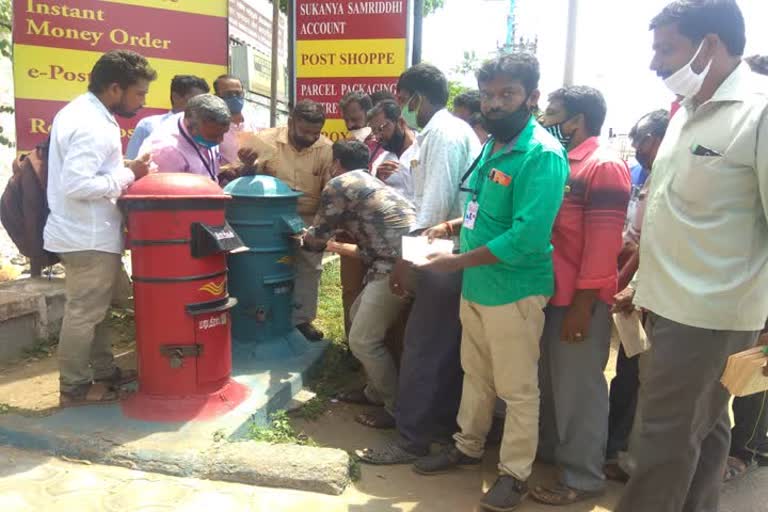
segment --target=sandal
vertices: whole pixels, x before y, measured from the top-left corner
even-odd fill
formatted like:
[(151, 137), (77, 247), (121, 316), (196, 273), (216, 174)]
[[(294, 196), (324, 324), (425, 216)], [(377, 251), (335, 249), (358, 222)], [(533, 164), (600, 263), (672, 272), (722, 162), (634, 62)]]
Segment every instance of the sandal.
[(409, 464), (414, 462), (420, 458), (420, 456), (407, 451), (396, 442), (392, 442), (380, 448), (368, 448), (361, 450), (356, 450), (355, 453), (361, 462), (376, 465), (388, 465)]
[(560, 484), (550, 487), (538, 486), (531, 491), (531, 496), (537, 501), (544, 504), (556, 506), (564, 506), (596, 498), (602, 496), (605, 492), (604, 490), (594, 491), (589, 491), (576, 489)]
[(355, 421), (365, 426), (377, 429), (392, 429), (396, 426), (395, 418), (384, 409), (361, 414), (355, 417)]
[(98, 382), (81, 386), (72, 391), (64, 392), (60, 391), (60, 398), (59, 407), (63, 408), (93, 405), (100, 405), (118, 403), (122, 398), (119, 392), (112, 389), (104, 382)]
[(112, 375), (104, 378), (94, 379), (94, 383), (102, 383), (113, 389), (118, 389), (123, 386), (136, 381), (138, 377), (138, 373), (136, 370), (128, 369), (122, 369), (116, 366), (113, 371)]
[(359, 389), (357, 390), (347, 391), (337, 394), (336, 399), (342, 402), (359, 405), (381, 406), (381, 403), (375, 403), (369, 400), (363, 389)]
[(748, 463), (737, 457), (729, 456), (727, 462), (724, 472), (723, 481), (725, 483), (732, 482), (739, 479), (749, 473), (757, 467), (757, 465), (754, 460)]
[(621, 467), (617, 462), (607, 462), (604, 466), (603, 471), (606, 479), (613, 481), (624, 483), (628, 482), (630, 477)]

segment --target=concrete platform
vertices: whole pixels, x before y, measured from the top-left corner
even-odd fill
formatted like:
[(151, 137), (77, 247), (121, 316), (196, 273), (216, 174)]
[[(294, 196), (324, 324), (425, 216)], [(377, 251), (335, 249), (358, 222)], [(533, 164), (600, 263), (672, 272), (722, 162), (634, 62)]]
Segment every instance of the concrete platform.
[(0, 443), (96, 462), (180, 476), (191, 476), (270, 486), (278, 486), (329, 493), (339, 493), (347, 486), (349, 458), (346, 452), (335, 449), (290, 447), (290, 451), (303, 450), (309, 455), (286, 457), (288, 447), (263, 445), (259, 443), (233, 444), (220, 441), (242, 441), (253, 421), (264, 426), (270, 413), (283, 408), (302, 387), (307, 373), (323, 354), (326, 343), (311, 343), (293, 336), (290, 356), (277, 359), (252, 357), (243, 347), (235, 347), (233, 378), (250, 389), (250, 397), (228, 413), (208, 421), (192, 421), (181, 423), (162, 423), (133, 420), (124, 416), (119, 405), (93, 406), (59, 410), (48, 416), (31, 417), (14, 414), (0, 415)]
[(23, 355), (26, 350), (30, 349), (40, 340), (46, 340), (58, 333), (64, 313), (65, 295), (63, 279), (25, 278), (11, 281), (0, 283), (0, 364), (12, 361)]

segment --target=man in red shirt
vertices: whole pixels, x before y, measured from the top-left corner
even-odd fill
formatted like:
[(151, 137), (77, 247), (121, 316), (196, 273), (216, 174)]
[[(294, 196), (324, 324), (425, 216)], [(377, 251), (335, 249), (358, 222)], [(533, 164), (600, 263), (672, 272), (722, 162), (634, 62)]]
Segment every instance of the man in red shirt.
[(608, 431), (609, 397), (603, 372), (609, 356), (611, 316), (610, 310), (617, 287), (617, 259), (622, 246), (622, 235), (631, 186), (629, 169), (619, 155), (602, 145), (598, 139), (606, 116), (606, 105), (602, 94), (593, 88), (577, 86), (560, 89), (552, 94), (541, 122), (558, 136), (569, 152), (570, 176), (564, 201), (555, 223), (552, 238), (554, 249), (555, 293), (545, 312), (546, 318), (541, 344), (540, 382), (542, 395), (540, 455), (556, 462), (561, 469), (559, 483), (550, 487), (538, 487), (531, 492), (536, 500), (546, 504), (559, 505), (572, 503), (598, 496), (604, 492), (605, 480), (603, 469)]

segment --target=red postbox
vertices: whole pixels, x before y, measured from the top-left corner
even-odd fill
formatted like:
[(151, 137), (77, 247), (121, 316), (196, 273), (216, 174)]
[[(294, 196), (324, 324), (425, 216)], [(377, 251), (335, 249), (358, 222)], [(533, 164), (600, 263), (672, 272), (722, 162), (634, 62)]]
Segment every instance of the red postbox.
[(152, 421), (183, 421), (209, 418), (229, 411), (246, 398), (249, 389), (231, 379), (231, 331), (230, 310), (237, 302), (228, 295), (226, 252), (242, 247), (242, 242), (225, 220), (225, 207), (230, 198), (211, 180), (197, 175), (177, 173), (161, 173), (150, 175), (136, 182), (119, 201), (128, 218), (128, 247), (131, 251), (134, 289), (139, 391), (122, 404), (125, 416)]

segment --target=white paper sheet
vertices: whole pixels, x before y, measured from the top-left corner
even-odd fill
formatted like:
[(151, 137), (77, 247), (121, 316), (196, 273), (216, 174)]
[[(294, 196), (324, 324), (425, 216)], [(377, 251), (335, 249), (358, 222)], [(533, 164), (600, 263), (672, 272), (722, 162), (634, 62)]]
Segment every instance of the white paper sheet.
[(403, 259), (417, 265), (425, 264), (429, 261), (428, 256), (434, 254), (452, 254), (454, 247), (454, 243), (452, 240), (440, 239), (434, 239), (431, 244), (428, 238), (423, 236), (415, 237), (404, 236), (402, 239), (402, 249)]
[(641, 313), (635, 309), (631, 314), (627, 315), (623, 313), (613, 313), (613, 320), (620, 340), (623, 346), (627, 357), (630, 358), (646, 351), (650, 348), (650, 342), (642, 325)]

